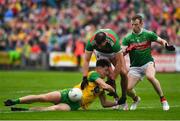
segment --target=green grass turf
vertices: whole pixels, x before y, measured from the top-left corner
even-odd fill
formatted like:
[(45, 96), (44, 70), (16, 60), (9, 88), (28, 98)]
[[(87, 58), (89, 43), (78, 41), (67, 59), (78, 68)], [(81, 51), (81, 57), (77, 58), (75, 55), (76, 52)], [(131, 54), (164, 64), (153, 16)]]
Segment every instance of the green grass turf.
[[(73, 119), (90, 120), (95, 119), (100, 120), (120, 120), (124, 119), (128, 120), (133, 119), (139, 120), (154, 119), (159, 120), (164, 119), (168, 120), (169, 119), (180, 119), (180, 114), (179, 116), (180, 108), (180, 91), (179, 87), (180, 83), (180, 73), (157, 73), (157, 77), (160, 81), (166, 97), (168, 100), (171, 107), (170, 111), (163, 111), (160, 103), (159, 98), (155, 92), (152, 86), (146, 79), (137, 85), (136, 89), (137, 93), (141, 98), (142, 100), (137, 110), (135, 111), (127, 111), (107, 109), (102, 108), (98, 99), (90, 106), (88, 111), (78, 110), (80, 111), (62, 112), (55, 111), (53, 112), (11, 112), (9, 107), (3, 106), (3, 101), (10, 98), (15, 98), (26, 95), (31, 94), (38, 94), (56, 90), (64, 89), (65, 88), (69, 88), (80, 82), (81, 76), (81, 72), (52, 72), (40, 71), (42, 72), (37, 71), (33, 72), (11, 71), (0, 71), (0, 120), (4, 120), (6, 119), (11, 120), (16, 119), (20, 120), (20, 119), (24, 120), (31, 119), (42, 119), (46, 120), (51, 119), (51, 120), (58, 119), (68, 119), (72, 120)], [(47, 106), (52, 104), (34, 103), (36, 104), (17, 105), (17, 107), (24, 107), (43, 106)], [(117, 86), (119, 94), (120, 95), (119, 79), (117, 79)], [(132, 101), (129, 97), (128, 100), (129, 106)]]

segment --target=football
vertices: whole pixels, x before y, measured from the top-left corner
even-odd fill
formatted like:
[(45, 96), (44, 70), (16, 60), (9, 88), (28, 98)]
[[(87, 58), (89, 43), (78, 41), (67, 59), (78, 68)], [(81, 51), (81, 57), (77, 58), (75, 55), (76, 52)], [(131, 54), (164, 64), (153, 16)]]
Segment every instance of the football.
[(78, 88), (73, 88), (69, 91), (68, 95), (70, 100), (74, 102), (79, 101), (81, 100), (82, 96), (82, 91)]

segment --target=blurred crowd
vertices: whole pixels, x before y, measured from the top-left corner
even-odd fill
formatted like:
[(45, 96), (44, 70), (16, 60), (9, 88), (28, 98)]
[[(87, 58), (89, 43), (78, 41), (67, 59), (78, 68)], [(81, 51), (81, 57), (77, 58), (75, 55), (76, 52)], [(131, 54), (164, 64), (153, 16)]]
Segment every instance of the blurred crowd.
[[(83, 45), (80, 49), (76, 47), (87, 41), (95, 30), (102, 28), (110, 28), (119, 34), (120, 39), (121, 38), (130, 31), (131, 26), (130, 21), (131, 17), (137, 13), (141, 13), (145, 20), (144, 24), (145, 28), (151, 30), (155, 32), (161, 37), (169, 41), (169, 43), (174, 44), (180, 47), (180, 4), (179, 0), (0, 0), (0, 51), (15, 51), (21, 54), (26, 58), (36, 58), (37, 55), (43, 53), (48, 53), (52, 51), (64, 51), (68, 53), (77, 53), (78, 51), (77, 57), (83, 53)], [(162, 53), (162, 48), (154, 44), (153, 49), (155, 52)]]

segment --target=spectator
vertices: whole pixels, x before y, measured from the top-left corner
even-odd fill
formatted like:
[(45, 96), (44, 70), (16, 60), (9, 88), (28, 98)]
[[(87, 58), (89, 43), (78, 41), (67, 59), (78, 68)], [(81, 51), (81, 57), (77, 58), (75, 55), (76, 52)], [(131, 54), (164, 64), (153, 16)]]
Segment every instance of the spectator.
[(77, 59), (77, 68), (80, 69), (82, 60), (82, 57), (84, 53), (85, 48), (84, 43), (82, 40), (81, 41), (79, 37), (75, 42), (75, 48), (74, 53)]
[[(92, 0), (88, 1), (84, 0), (79, 0), (75, 1), (71, 0), (68, 1), (64, 0), (62, 1), (56, 0), (0, 0), (0, 25), (4, 35), (0, 37), (0, 50), (8, 50), (10, 48), (15, 50), (16, 46), (16, 41), (25, 41), (28, 37), (28, 43), (32, 43), (35, 41), (41, 48), (47, 48), (42, 50), (45, 52), (56, 50), (61, 51), (65, 51), (67, 46), (66, 45), (71, 37), (74, 38), (74, 35), (81, 36), (81, 30), (83, 29), (86, 36), (82, 39), (88, 40), (89, 36), (96, 30), (100, 28), (111, 28), (120, 35), (120, 39), (127, 33), (130, 28), (130, 24), (129, 23), (130, 19), (135, 13), (140, 12), (146, 15), (146, 18), (144, 18), (145, 28), (153, 31), (160, 35), (164, 36), (166, 39), (170, 40), (170, 43), (180, 45), (180, 42), (178, 38), (180, 17), (180, 9), (178, 5), (178, 0), (166, 1), (168, 0), (143, 0), (145, 1), (137, 0)], [(26, 42), (22, 42), (22, 46), (26, 44)], [(44, 38), (43, 45), (41, 39), (41, 38)], [(164, 52), (163, 50), (158, 52)], [(0, 34), (2, 34), (1, 30)]]

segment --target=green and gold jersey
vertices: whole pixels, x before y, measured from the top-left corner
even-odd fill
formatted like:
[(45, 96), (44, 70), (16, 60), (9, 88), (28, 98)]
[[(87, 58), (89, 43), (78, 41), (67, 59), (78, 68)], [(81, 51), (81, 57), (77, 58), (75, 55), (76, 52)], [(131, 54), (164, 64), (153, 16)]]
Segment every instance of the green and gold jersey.
[[(121, 49), (120, 42), (119, 42), (120, 40), (118, 36), (115, 32), (110, 29), (100, 29), (96, 31), (87, 43), (86, 48), (87, 51), (91, 51), (95, 50), (103, 53), (109, 53), (107, 54), (112, 53), (116, 53), (120, 51)], [(106, 34), (106, 38), (108, 41), (106, 45), (102, 48), (101, 49), (97, 48), (97, 46), (95, 44), (95, 40), (94, 40), (96, 33), (97, 33), (100, 32), (104, 32)]]
[[(96, 99), (103, 90), (104, 89), (100, 89), (100, 88), (95, 81), (99, 78), (100, 78), (99, 72), (98, 74), (96, 71), (92, 71), (88, 73), (88, 82), (89, 80), (88, 87), (87, 85), (83, 91), (82, 89), (83, 95), (81, 103), (81, 107), (85, 109), (87, 109), (90, 104)], [(74, 87), (79, 88), (80, 88), (80, 85), (82, 84), (79, 84)]]
[(151, 42), (156, 41), (158, 37), (156, 34), (150, 31), (143, 29), (141, 33), (137, 34), (133, 33), (133, 32), (128, 34), (127, 36), (123, 38), (122, 44), (123, 46), (127, 46), (131, 48), (133, 48), (129, 53), (131, 67), (138, 67), (143, 65), (151, 61), (154, 61), (153, 57), (152, 59), (151, 50)]

